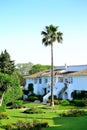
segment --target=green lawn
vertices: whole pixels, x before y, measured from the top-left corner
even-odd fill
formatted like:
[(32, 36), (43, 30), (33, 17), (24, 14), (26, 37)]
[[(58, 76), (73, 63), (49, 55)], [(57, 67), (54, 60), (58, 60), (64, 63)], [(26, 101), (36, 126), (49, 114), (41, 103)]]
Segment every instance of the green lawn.
[(49, 125), (49, 127), (44, 129), (47, 130), (55, 130), (53, 129), (58, 130), (86, 130), (87, 128), (87, 116), (73, 117), (60, 117), (59, 114), (61, 111), (62, 110), (73, 109), (77, 107), (73, 106), (66, 106), (56, 105), (54, 106), (56, 107), (52, 108), (49, 106), (44, 105), (40, 104), (32, 103), (28, 103), (23, 105), (25, 105), (25, 106), (29, 108), (30, 106), (30, 108), (33, 107), (37, 108), (38, 106), (38, 109), (42, 109), (45, 113), (35, 114), (24, 114), (23, 111), (25, 110), (21, 109), (7, 109), (7, 111), (9, 119), (6, 119), (0, 120), (0, 130), (5, 130), (1, 127), (3, 126), (7, 124), (7, 123), (16, 122), (18, 120), (23, 120), (27, 121), (30, 120), (28, 121), (37, 120), (44, 120), (48, 121)]

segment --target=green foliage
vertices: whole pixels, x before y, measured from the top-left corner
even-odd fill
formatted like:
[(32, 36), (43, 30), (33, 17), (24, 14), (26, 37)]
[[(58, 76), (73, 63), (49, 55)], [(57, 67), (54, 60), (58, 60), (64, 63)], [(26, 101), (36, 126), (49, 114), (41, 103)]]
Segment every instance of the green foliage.
[[(55, 94), (54, 96), (54, 100), (57, 100), (57, 96)], [(51, 96), (49, 96), (49, 99), (51, 99)]]
[(0, 99), (2, 97), (3, 93), (4, 92), (0, 91)]
[(14, 108), (18, 109), (16, 108), (19, 108), (23, 107), (23, 101), (21, 100), (16, 100), (16, 101), (12, 103), (11, 107), (12, 109)]
[(42, 43), (46, 46), (50, 45), (57, 40), (57, 42), (62, 43), (63, 39), (62, 37), (63, 33), (62, 34), (59, 30), (58, 32), (59, 27), (57, 26), (55, 26), (51, 24), (52, 25), (47, 26), (46, 25), (44, 30), (46, 31), (42, 31), (41, 34), (42, 36), (43, 34)]
[(30, 94), (32, 95), (29, 95), (27, 100), (31, 102), (35, 102), (33, 101), (38, 100), (38, 96), (34, 94)]
[(22, 88), (20, 86), (20, 81), (17, 74), (15, 72), (13, 75), (9, 76), (10, 80), (10, 83), (8, 88), (4, 95), (3, 104), (6, 104), (10, 102), (13, 102), (17, 99), (21, 97), (22, 97)]
[(28, 90), (29, 92), (33, 93), (34, 90), (33, 85), (31, 82), (29, 85), (28, 83)]
[(33, 89), (33, 84), (32, 83), (28, 84), (28, 90), (24, 89), (23, 92), (25, 95), (31, 94), (28, 96), (33, 96), (31, 95), (35, 96), (35, 94), (33, 94), (34, 88)]
[(77, 100), (73, 100), (73, 104), (76, 106), (86, 106), (87, 104), (87, 100), (81, 100), (75, 99)]
[(37, 120), (32, 122), (28, 122), (20, 120), (19, 120), (14, 124), (10, 123), (5, 126), (5, 129), (8, 130), (42, 130), (40, 129), (48, 127), (48, 122), (47, 121), (43, 121), (43, 122)]
[(43, 109), (37, 107), (34, 107), (30, 108), (24, 111), (24, 113), (30, 114), (34, 114), (39, 113), (37, 114), (41, 113), (45, 113)]
[(0, 119), (8, 119), (8, 117), (7, 112), (0, 112)]
[(16, 69), (18, 73), (22, 76), (24, 75), (28, 75), (30, 70), (32, 69), (33, 63), (29, 62), (30, 63), (20, 63), (16, 65)]
[(23, 92), (23, 94), (28, 95), (29, 91), (24, 89)]
[(6, 106), (0, 106), (0, 119), (7, 119), (8, 117), (6, 110)]
[(0, 112), (6, 112), (6, 106), (0, 106)]
[(12, 80), (11, 76), (10, 76), (6, 74), (0, 73), (0, 89), (2, 92), (8, 90), (6, 89), (10, 87), (8, 86), (12, 86)]
[(12, 88), (7, 90), (4, 96), (3, 103), (4, 104), (8, 104), (10, 102), (14, 103), (16, 99), (20, 98), (21, 96), (22, 98), (22, 88), (21, 90), (20, 86), (13, 86)]
[(73, 99), (86, 99), (87, 97), (87, 91), (77, 91), (75, 90), (72, 94)]
[[(39, 100), (41, 103), (43, 100), (43, 96), (41, 95), (37, 95), (33, 93), (29, 95), (27, 99), (28, 101), (33, 102), (36, 100)], [(26, 92), (27, 94), (27, 91)]]
[(43, 96), (41, 95), (35, 95), (37, 96), (39, 101), (42, 102), (43, 100)]
[(1, 52), (0, 57), (0, 72), (6, 74), (12, 74), (14, 72), (15, 68), (14, 61), (11, 60), (9, 53), (5, 50), (4, 52)]
[(69, 100), (62, 100), (61, 103), (61, 105), (66, 106), (70, 105), (70, 104)]
[(69, 110), (65, 110), (59, 115), (66, 117), (74, 117), (87, 115), (87, 112), (83, 110), (77, 109), (71, 109)]
[(46, 65), (36, 64), (35, 66), (34, 64), (29, 72), (29, 74), (33, 74), (38, 72), (50, 69), (52, 67), (50, 65)]

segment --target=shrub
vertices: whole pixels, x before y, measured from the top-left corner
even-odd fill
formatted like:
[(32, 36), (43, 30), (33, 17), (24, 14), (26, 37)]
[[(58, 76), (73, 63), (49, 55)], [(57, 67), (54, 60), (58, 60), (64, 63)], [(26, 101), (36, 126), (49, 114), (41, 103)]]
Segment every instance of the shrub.
[(86, 113), (84, 110), (75, 109), (71, 109), (69, 110), (65, 110), (59, 115), (66, 117), (75, 117), (80, 116), (87, 115), (87, 111)]
[(38, 100), (38, 96), (36, 94), (32, 94), (30, 95), (29, 95), (27, 100), (31, 102), (35, 102), (33, 101)]
[(21, 108), (23, 105), (23, 101), (22, 100), (18, 100), (14, 102), (13, 102), (11, 106), (11, 108)]
[(5, 126), (5, 129), (8, 130), (41, 130), (43, 128), (48, 127), (48, 122), (46, 121), (41, 122), (39, 121), (28, 122), (20, 120), (19, 120), (14, 124), (10, 123)]
[(27, 100), (31, 102), (32, 102), (39, 99), (38, 98), (37, 96), (32, 96), (30, 95)]
[(40, 108), (33, 107), (31, 108), (30, 108), (24, 111), (24, 113), (33, 114), (39, 113), (37, 114), (42, 113), (46, 113)]
[(35, 95), (39, 98), (37, 99), (40, 100), (41, 103), (43, 100), (43, 96), (41, 95)]
[(87, 91), (82, 90), (84, 91), (77, 90), (79, 91), (75, 90), (72, 94), (73, 99), (80, 99), (78, 100), (86, 99), (87, 97)]
[(29, 92), (33, 93), (34, 90), (33, 85), (31, 82), (29, 85), (28, 83), (28, 90)]
[(86, 105), (85, 100), (74, 100), (73, 102), (75, 106), (85, 106)]
[(25, 90), (24, 88), (23, 92), (26, 96), (27, 94), (28, 96), (29, 90)]
[(12, 123), (8, 123), (5, 127), (6, 130), (16, 130), (16, 128)]
[(63, 106), (66, 106), (70, 104), (69, 100), (62, 100), (61, 103)]
[[(55, 96), (54, 94), (54, 100), (58, 99), (57, 98), (56, 94)], [(51, 96), (49, 96), (49, 99), (51, 99)]]
[(8, 119), (7, 113), (5, 112), (0, 112), (0, 119)]
[(41, 124), (42, 122), (42, 127), (46, 128), (50, 125), (48, 125), (48, 121), (46, 120), (42, 120)]

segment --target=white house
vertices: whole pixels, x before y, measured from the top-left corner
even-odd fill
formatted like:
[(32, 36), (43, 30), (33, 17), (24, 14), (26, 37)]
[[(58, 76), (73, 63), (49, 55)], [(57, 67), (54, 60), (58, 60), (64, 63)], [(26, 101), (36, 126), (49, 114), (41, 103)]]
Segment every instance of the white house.
[[(55, 95), (59, 98), (72, 100), (72, 92), (73, 94), (74, 90), (76, 90), (83, 91), (81, 90), (87, 91), (87, 65), (75, 65), (71, 66), (59, 66), (55, 69), (54, 70), (54, 95)], [(34, 87), (34, 92), (35, 94), (46, 95), (44, 96), (43, 97), (43, 101), (46, 101), (49, 97), (51, 94), (51, 76), (50, 71), (45, 71), (43, 72), (39, 72), (35, 74), (28, 76), (24, 77), (26, 78), (26, 83), (24, 88), (27, 89), (28, 89), (28, 84), (31, 84), (32, 83)], [(26, 98), (28, 97), (24, 95), (23, 97)]]

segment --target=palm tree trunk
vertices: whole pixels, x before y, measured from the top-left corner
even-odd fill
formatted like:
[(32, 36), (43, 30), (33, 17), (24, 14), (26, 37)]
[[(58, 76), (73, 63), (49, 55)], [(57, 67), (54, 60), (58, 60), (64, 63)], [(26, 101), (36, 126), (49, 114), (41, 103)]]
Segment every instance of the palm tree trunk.
[(53, 42), (51, 45), (51, 102), (50, 104), (53, 108), (54, 104), (54, 100), (53, 87)]

